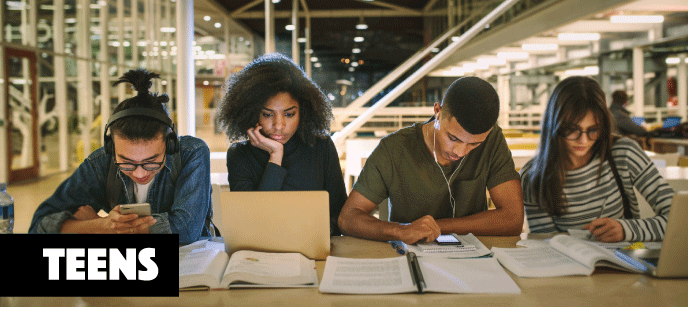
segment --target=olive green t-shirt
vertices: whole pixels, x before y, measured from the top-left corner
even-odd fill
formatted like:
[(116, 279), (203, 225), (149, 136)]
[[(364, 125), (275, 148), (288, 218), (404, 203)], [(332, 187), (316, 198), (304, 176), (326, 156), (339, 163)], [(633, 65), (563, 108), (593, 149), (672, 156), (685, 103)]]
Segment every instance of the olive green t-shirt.
[[(390, 199), (390, 222), (409, 223), (427, 214), (437, 219), (453, 217), (448, 187), (441, 170), (424, 144), (421, 122), (412, 126), (404, 128), (383, 138), (366, 162), (356, 183), (353, 188), (374, 203), (379, 204), (386, 198)], [(486, 190), (511, 180), (520, 180), (500, 126), (495, 125), (482, 144), (468, 153), (459, 169), (451, 175), (463, 159), (457, 161), (444, 169), (446, 176), (449, 180), (456, 204), (455, 218), (487, 210)]]

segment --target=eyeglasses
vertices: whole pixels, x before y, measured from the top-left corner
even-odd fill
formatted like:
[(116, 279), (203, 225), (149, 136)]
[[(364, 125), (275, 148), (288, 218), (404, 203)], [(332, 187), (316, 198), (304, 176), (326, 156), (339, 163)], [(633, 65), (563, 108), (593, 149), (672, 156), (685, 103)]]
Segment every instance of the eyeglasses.
[(600, 135), (600, 131), (597, 127), (597, 129), (591, 129), (584, 131), (583, 131), (578, 128), (571, 128), (564, 130), (565, 131), (561, 134), (568, 140), (576, 140), (580, 139), (581, 135), (585, 132), (589, 140), (598, 140)]
[(137, 167), (141, 166), (144, 170), (149, 171), (155, 171), (161, 168), (161, 167), (165, 162), (165, 156), (162, 162), (149, 162), (140, 164), (128, 163), (115, 163), (118, 167), (119, 169), (123, 171), (130, 172), (136, 170)]

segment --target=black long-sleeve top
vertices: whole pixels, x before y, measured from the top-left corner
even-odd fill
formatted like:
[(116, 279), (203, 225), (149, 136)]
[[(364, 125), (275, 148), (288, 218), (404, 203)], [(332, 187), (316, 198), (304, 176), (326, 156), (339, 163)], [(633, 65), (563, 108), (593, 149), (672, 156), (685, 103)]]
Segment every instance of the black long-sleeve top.
[(344, 182), (336, 147), (330, 138), (317, 138), (313, 148), (304, 142), (296, 133), (285, 145), (281, 167), (269, 161), (269, 152), (253, 146), (249, 141), (238, 142), (231, 145), (228, 150), (227, 155), (228, 180), (231, 191), (307, 191), (324, 190), (329, 193), (330, 219), (330, 235), (341, 235), (337, 223), (340, 212), (347, 198)]
[(645, 128), (636, 124), (630, 117), (630, 112), (624, 109), (623, 105), (612, 103), (610, 107), (610, 111), (613, 117), (617, 127), (619, 133), (623, 135), (632, 134), (639, 136), (644, 136), (649, 135)]

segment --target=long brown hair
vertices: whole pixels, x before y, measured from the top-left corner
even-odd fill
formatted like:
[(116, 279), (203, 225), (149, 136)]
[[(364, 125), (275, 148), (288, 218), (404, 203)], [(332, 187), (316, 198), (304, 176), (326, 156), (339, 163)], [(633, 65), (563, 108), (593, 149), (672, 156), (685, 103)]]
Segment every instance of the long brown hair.
[[(563, 190), (565, 183), (566, 162), (568, 158), (566, 146), (564, 142), (566, 131), (574, 126), (585, 117), (588, 112), (592, 111), (596, 119), (600, 132), (599, 138), (593, 146), (593, 152), (592, 159), (600, 158), (599, 173), (600, 178), (603, 164), (611, 157), (611, 147), (613, 142), (611, 115), (607, 108), (605, 94), (597, 82), (589, 77), (576, 76), (563, 79), (557, 86), (549, 99), (542, 123), (539, 149), (530, 169), (526, 172), (527, 178), (522, 181), (532, 186), (536, 202), (551, 215), (560, 216), (566, 213), (566, 205)], [(526, 185), (523, 185), (523, 190), (527, 190)]]

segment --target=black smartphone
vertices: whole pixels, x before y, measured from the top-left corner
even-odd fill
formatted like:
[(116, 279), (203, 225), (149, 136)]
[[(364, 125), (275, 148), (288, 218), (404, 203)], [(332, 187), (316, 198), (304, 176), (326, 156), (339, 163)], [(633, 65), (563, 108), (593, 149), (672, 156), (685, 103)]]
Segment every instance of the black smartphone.
[(440, 245), (461, 245), (462, 243), (454, 236), (450, 234), (446, 235), (441, 235), (437, 238), (436, 238), (434, 242)]

